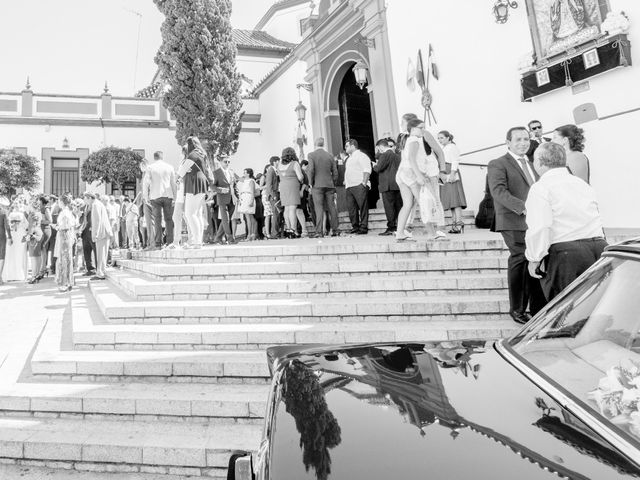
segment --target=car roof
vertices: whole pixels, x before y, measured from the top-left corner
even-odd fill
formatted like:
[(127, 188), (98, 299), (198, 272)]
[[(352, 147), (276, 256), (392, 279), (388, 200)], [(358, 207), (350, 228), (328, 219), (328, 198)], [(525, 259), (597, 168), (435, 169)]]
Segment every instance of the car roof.
[(605, 250), (607, 252), (619, 252), (639, 254), (640, 256), (640, 236), (635, 238), (629, 239), (613, 245), (608, 246)]

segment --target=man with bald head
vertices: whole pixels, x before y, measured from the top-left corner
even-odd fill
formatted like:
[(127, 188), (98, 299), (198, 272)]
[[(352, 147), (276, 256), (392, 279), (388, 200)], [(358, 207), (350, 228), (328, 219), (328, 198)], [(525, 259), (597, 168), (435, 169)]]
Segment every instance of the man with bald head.
[(531, 187), (525, 206), (527, 212), (526, 255), (530, 275), (540, 280), (546, 299), (551, 300), (599, 259), (607, 244), (604, 238), (603, 228), (598, 205), (594, 189), (583, 180), (570, 174), (566, 166), (566, 153), (563, 146), (553, 143), (544, 143), (537, 148), (534, 155), (534, 165), (541, 178)]

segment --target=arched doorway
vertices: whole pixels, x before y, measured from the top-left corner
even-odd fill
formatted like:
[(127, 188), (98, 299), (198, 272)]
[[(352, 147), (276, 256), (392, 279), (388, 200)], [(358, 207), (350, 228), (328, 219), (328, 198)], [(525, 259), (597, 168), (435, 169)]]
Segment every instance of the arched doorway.
[[(355, 63), (354, 61), (347, 69), (342, 79), (338, 92), (338, 102), (343, 146), (347, 139), (356, 139), (360, 150), (367, 154), (372, 161), (375, 157), (375, 142), (372, 112), (370, 96), (367, 90), (358, 86), (352, 68)], [(379, 197), (377, 175), (372, 171), (371, 180), (371, 189), (369, 193), (369, 208), (375, 208)]]

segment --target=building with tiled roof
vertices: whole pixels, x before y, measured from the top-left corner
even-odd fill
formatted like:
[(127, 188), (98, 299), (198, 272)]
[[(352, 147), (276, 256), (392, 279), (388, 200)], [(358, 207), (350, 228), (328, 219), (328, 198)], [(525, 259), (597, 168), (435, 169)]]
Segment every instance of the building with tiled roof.
[(277, 39), (264, 31), (258, 30), (253, 30), (233, 29), (232, 34), (233, 39), (237, 46), (239, 51), (240, 52), (257, 49), (258, 50), (280, 52), (288, 53), (295, 47), (294, 43), (289, 42)]

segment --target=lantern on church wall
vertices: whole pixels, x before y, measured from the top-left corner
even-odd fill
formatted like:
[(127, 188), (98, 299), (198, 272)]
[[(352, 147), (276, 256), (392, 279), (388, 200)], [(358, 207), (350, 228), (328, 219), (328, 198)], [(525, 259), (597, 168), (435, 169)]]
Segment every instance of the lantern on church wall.
[(356, 79), (356, 83), (362, 90), (368, 82), (368, 69), (366, 64), (362, 60), (358, 60), (358, 61), (352, 69)]

